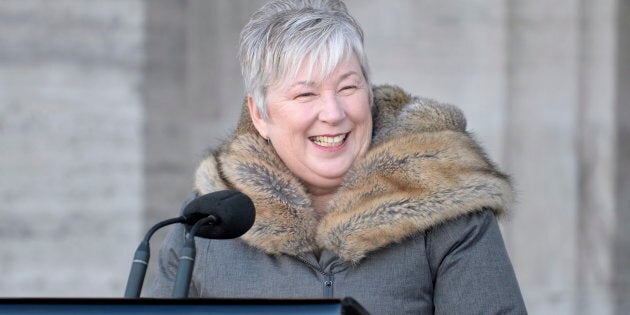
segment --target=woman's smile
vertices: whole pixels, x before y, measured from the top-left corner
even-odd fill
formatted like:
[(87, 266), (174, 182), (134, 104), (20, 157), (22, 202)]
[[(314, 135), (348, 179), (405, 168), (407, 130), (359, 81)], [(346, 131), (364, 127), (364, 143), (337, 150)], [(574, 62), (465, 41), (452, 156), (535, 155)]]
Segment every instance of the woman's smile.
[(326, 150), (334, 149), (336, 150), (342, 148), (349, 133), (342, 133), (344, 134), (332, 135), (324, 135), (309, 137), (310, 140), (316, 145)]

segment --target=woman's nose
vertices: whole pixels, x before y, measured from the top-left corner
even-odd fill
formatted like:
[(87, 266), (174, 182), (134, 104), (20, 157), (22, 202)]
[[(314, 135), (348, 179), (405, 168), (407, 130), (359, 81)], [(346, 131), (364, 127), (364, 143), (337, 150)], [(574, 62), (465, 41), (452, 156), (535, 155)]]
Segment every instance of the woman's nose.
[(345, 111), (340, 101), (335, 94), (330, 96), (326, 97), (322, 100), (321, 109), (319, 115), (319, 119), (324, 122), (331, 124), (336, 124), (344, 120), (346, 116)]

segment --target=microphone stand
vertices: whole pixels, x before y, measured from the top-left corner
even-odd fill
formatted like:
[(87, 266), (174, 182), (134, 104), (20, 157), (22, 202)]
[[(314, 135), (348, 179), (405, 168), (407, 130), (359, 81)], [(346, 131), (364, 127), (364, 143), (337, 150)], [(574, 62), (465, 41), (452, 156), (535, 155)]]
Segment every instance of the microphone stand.
[(150, 253), (149, 241), (152, 236), (158, 229), (176, 223), (181, 223), (185, 222), (187, 218), (181, 215), (180, 217), (167, 220), (158, 223), (149, 230), (135, 252), (134, 257), (127, 284), (124, 297), (127, 298), (138, 298), (140, 295), (147, 269)]
[(173, 293), (173, 298), (187, 298), (188, 296), (191, 279), (195, 261), (196, 253), (195, 242), (194, 238), (199, 229), (206, 224), (210, 225), (214, 225), (218, 223), (218, 220), (215, 216), (212, 215), (200, 220), (194, 224), (190, 231), (186, 236), (186, 239), (183, 247), (181, 250), (178, 264), (178, 268), (175, 281)]

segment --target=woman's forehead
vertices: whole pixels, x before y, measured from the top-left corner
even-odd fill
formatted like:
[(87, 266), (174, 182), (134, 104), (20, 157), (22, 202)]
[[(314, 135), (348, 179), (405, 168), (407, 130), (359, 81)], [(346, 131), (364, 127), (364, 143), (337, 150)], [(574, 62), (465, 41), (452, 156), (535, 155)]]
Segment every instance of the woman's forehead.
[(301, 64), (298, 69), (294, 69), (293, 73), (278, 79), (277, 86), (287, 87), (291, 87), (299, 85), (310, 86), (320, 85), (322, 82), (330, 80), (337, 81), (343, 80), (349, 77), (358, 76), (363, 77), (361, 67), (356, 56), (354, 54), (350, 54), (349, 56), (338, 61), (336, 64), (329, 67), (322, 66), (320, 62), (311, 62), (309, 58), (306, 58)]

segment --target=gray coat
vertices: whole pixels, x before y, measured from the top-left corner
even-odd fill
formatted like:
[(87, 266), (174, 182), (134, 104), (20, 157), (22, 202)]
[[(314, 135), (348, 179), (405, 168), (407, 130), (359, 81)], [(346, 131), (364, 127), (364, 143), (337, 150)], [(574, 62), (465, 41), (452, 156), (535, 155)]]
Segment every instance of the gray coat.
[[(197, 240), (197, 258), (190, 295), (201, 297), (249, 297), (292, 298), (353, 297), (373, 314), (464, 314), (527, 313), (495, 217), (506, 211), (512, 199), (512, 189), (507, 177), (498, 171), (465, 130), (465, 118), (455, 107), (413, 97), (395, 87), (385, 86), (373, 89), (375, 97), (373, 141), (369, 150), (350, 170), (323, 218), (318, 218), (312, 209), (309, 196), (301, 182), (288, 171), (271, 147), (256, 132), (244, 111), (236, 131), (224, 144), (201, 163), (196, 175), (195, 190), (199, 195), (223, 189), (237, 189), (250, 196), (256, 205), (257, 218), (251, 230), (237, 240)], [(184, 236), (184, 228), (176, 227), (169, 233), (160, 253), (160, 274), (150, 291), (153, 296), (171, 296), (177, 258)]]

